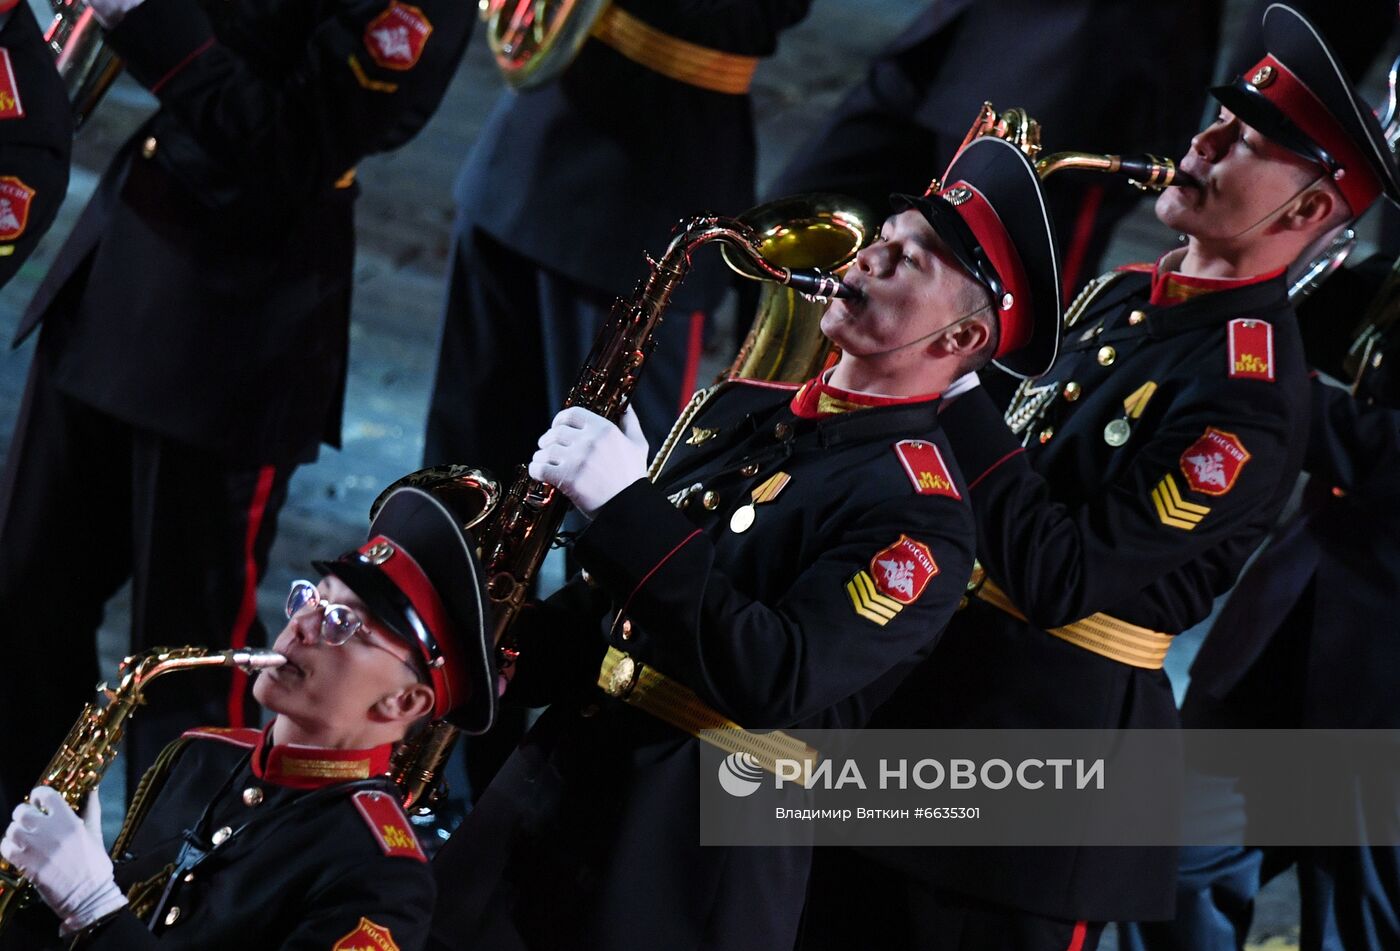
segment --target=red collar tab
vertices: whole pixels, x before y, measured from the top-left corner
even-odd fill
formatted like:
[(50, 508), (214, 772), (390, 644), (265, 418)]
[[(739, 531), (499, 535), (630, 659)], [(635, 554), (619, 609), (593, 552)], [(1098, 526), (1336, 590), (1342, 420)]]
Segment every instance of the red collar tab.
[(1153, 272), (1149, 302), (1152, 306), (1164, 308), (1179, 304), (1197, 297), (1221, 291), (1237, 289), (1272, 280), (1284, 273), (1284, 268), (1260, 275), (1239, 279), (1210, 278), (1187, 275), (1164, 268), (1160, 259)]
[(467, 666), (461, 654), (454, 626), (445, 606), (428, 576), (410, 554), (389, 538), (381, 535), (370, 539), (358, 550), (363, 562), (374, 566), (390, 580), (407, 599), (433, 638), (441, 659), (435, 661), (427, 645), (415, 641), (414, 645), (427, 664), (436, 697), (432, 716), (435, 720), (469, 699), (471, 691)]
[(388, 774), (393, 744), (362, 750), (328, 749), (295, 745), (272, 745), (270, 724), (251, 756), (251, 770), (257, 778), (284, 787), (307, 790), (319, 788), (337, 783)]
[(1243, 74), (1249, 84), (1284, 113), (1300, 131), (1328, 153), (1340, 165), (1333, 181), (1345, 198), (1354, 216), (1359, 216), (1384, 190), (1383, 183), (1374, 170), (1362, 146), (1354, 140), (1318, 97), (1286, 66), (1270, 53)]
[(960, 179), (943, 190), (940, 195), (951, 204), (969, 227), (1003, 284), (1004, 292), (1001, 300), (991, 302), (1000, 322), (1000, 342), (994, 357), (999, 358), (1024, 346), (1031, 338), (1034, 323), (1029, 281), (1012, 239), (993, 206), (976, 187)]
[(910, 397), (892, 397), (869, 393), (845, 390), (832, 386), (821, 376), (804, 383), (790, 402), (790, 410), (801, 419), (817, 419), (869, 408), (925, 402), (939, 398), (939, 393)]

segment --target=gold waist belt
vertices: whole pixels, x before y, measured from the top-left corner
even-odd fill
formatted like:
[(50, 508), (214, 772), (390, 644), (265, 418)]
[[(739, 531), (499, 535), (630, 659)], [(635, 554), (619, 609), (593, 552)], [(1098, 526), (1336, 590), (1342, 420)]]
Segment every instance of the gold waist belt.
[(749, 89), (759, 58), (720, 51), (683, 40), (660, 31), (612, 4), (593, 25), (591, 35), (627, 58), (646, 68), (680, 82), (719, 93), (745, 94)]
[[(1062, 627), (1046, 629), (1049, 634), (1092, 652), (1127, 665), (1144, 669), (1160, 669), (1172, 640), (1171, 636), (1129, 623), (1103, 613), (1098, 613)], [(998, 586), (989, 578), (985, 578), (974, 593), (976, 597), (1023, 621), (1025, 617)]]
[(805, 775), (809, 775), (818, 757), (817, 751), (791, 736), (782, 732), (756, 733), (748, 731), (704, 703), (693, 691), (652, 668), (644, 666), (622, 651), (610, 646), (599, 671), (598, 684), (605, 692), (703, 741), (732, 753), (748, 753), (765, 770), (776, 775), (776, 760), (806, 762)]

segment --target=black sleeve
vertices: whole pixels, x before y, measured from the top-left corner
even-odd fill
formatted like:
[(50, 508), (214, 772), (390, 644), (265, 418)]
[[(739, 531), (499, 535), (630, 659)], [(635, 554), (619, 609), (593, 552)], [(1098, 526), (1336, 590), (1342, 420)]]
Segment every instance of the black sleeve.
[[(788, 590), (768, 604), (748, 596), (716, 561), (715, 547), (652, 483), (641, 479), (605, 505), (577, 543), (578, 559), (623, 607), (621, 613), (648, 632), (635, 643), (617, 639), (613, 643), (682, 682), (739, 723), (750, 728), (782, 727), (797, 723), (867, 686), (941, 632), (964, 594), (971, 567), (973, 535), (970, 513), (963, 503), (941, 496), (906, 494), (850, 514), (837, 540), (813, 563), (805, 567)], [(924, 548), (934, 566), (911, 602), (901, 605), (877, 591), (869, 575), (875, 555), (903, 538)]]
[(1400, 484), (1400, 412), (1380, 406), (1365, 406), (1357, 402), (1347, 390), (1315, 378), (1312, 382), (1313, 412), (1308, 448), (1304, 468), (1315, 477), (1346, 491), (1372, 486), (1377, 480), (1388, 477), (1396, 484)]
[(516, 671), (503, 698), (504, 702), (531, 707), (545, 706), (586, 692), (596, 685), (597, 674), (607, 646), (600, 633), (599, 622), (607, 609), (607, 594), (577, 577), (543, 602), (531, 602), (523, 608), (510, 629), (520, 655), (516, 664)]
[(336, 14), (314, 24), (293, 68), (278, 82), (263, 78), (229, 46), (221, 43), (201, 5), (186, 0), (147, 0), (126, 15), (111, 33), (111, 43), (122, 54), (132, 75), (151, 90), (208, 154), (247, 183), (280, 193), (316, 192), (331, 186), (363, 157), (402, 145), (422, 127), (440, 102), (465, 47), (474, 17), (474, 7), (459, 0), (421, 0), (411, 5), (392, 0), (338, 0)]
[[(1283, 388), (1275, 383), (1224, 379), (1188, 388), (1169, 408), (1120, 476), (1100, 488), (1087, 503), (1071, 507), (1058, 499), (1052, 486), (1034, 469), (989, 396), (980, 387), (949, 403), (941, 417), (967, 479), (978, 528), (978, 555), (990, 575), (1032, 622), (1044, 628), (1061, 626), (1121, 604), (1165, 574), (1179, 568), (1247, 526), (1266, 526), (1275, 513), (1267, 511), (1282, 481), (1297, 478), (1296, 454), (1289, 454), (1294, 427), (1303, 423), (1288, 405)], [(1183, 456), (1210, 428), (1232, 434), (1250, 455), (1223, 495), (1195, 491), (1183, 472)]]

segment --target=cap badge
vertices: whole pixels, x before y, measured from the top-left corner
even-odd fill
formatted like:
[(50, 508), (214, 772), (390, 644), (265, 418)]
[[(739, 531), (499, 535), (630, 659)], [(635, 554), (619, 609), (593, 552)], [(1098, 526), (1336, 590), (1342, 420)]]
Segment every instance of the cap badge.
[(1258, 89), (1266, 88), (1276, 79), (1276, 72), (1272, 66), (1264, 65), (1257, 69), (1249, 79), (1249, 83)]
[(958, 186), (951, 189), (942, 196), (948, 203), (954, 206), (958, 206), (964, 204), (972, 198), (972, 193), (970, 189), (962, 186)]
[(378, 542), (360, 554), (361, 562), (377, 566), (386, 562), (395, 552), (394, 548), (386, 542)]

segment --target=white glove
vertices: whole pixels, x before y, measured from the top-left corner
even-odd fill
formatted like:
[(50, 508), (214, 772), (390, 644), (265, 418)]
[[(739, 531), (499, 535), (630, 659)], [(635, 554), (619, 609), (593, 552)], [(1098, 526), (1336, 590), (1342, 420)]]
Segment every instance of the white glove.
[(635, 413), (630, 406), (624, 412), (621, 428), (598, 415), (580, 407), (570, 407), (557, 414), (550, 428), (539, 440), (539, 448), (529, 465), (529, 476), (554, 486), (564, 493), (584, 515), (590, 518), (608, 501), (647, 473), (648, 446)]
[(28, 801), (14, 808), (13, 820), (0, 843), (0, 856), (16, 867), (32, 882), (47, 905), (62, 919), (61, 932), (68, 936), (128, 904), (113, 878), (113, 865), (104, 848), (101, 831), (100, 805), (95, 790), (81, 819), (57, 791), (44, 785), (32, 790)]
[(949, 399), (967, 392), (980, 385), (980, 378), (975, 370), (965, 374), (954, 381), (945, 389), (941, 395), (944, 400)]
[(89, 0), (89, 4), (99, 24), (105, 29), (111, 30), (120, 22), (124, 15), (139, 6), (142, 0)]

